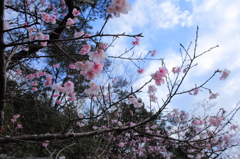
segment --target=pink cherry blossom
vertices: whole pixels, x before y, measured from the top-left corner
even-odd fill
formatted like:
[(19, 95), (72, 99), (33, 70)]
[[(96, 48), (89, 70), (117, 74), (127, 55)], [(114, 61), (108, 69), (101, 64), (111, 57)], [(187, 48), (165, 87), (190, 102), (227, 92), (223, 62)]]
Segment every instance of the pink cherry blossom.
[(168, 72), (167, 68), (164, 66), (160, 68), (159, 69), (160, 74), (161, 72), (162, 77), (166, 77), (166, 75)]
[(91, 82), (90, 81), (89, 86), (90, 88), (85, 90), (84, 92), (89, 95), (98, 95), (99, 91), (100, 93), (100, 89), (99, 85), (95, 84), (97, 83)]
[(60, 100), (56, 100), (56, 104), (61, 104), (61, 101)]
[(219, 93), (214, 93), (216, 94), (212, 93), (209, 98), (210, 99), (216, 99), (217, 97), (218, 95), (219, 97)]
[(12, 122), (16, 122), (16, 119), (11, 119)]
[(20, 115), (18, 114), (12, 116), (14, 117), (12, 118), (16, 119), (20, 117)]
[(106, 43), (102, 43), (100, 46), (100, 50), (101, 49), (105, 50), (106, 49), (108, 45)]
[(175, 74), (177, 74), (181, 72), (181, 67), (173, 67), (172, 72)]
[(75, 99), (75, 97), (70, 97), (69, 96), (68, 101), (74, 101)]
[(50, 76), (46, 78), (45, 86), (51, 86), (52, 84), (52, 77)]
[(91, 127), (95, 130), (98, 128), (95, 126)]
[(221, 75), (220, 80), (224, 80), (228, 77), (231, 72), (229, 70), (225, 69), (226, 70), (222, 71), (222, 77)]
[(47, 42), (41, 42), (41, 46), (46, 47), (47, 46)]
[(54, 94), (53, 97), (59, 97), (61, 95), (59, 94)]
[(35, 80), (32, 84), (32, 86), (37, 86), (38, 85), (36, 81)]
[(151, 56), (154, 57), (157, 51), (155, 50), (153, 50)]
[(121, 142), (117, 145), (120, 147), (124, 147), (126, 145), (122, 142)]
[(80, 127), (83, 127), (85, 125), (83, 123), (77, 122), (76, 125)]
[(226, 119), (225, 118), (220, 116), (211, 116), (209, 119), (209, 121), (210, 125), (215, 126), (217, 126), (223, 123), (221, 122)]
[(84, 64), (84, 68), (83, 66), (81, 70), (83, 70), (81, 71), (87, 72), (91, 70), (92, 70), (92, 69), (94, 66), (94, 62), (86, 61)]
[(32, 74), (30, 74), (26, 76), (26, 79), (29, 80), (34, 78), (34, 75)]
[(56, 91), (57, 92), (63, 92), (64, 88), (60, 85), (55, 83), (52, 85), (52, 89)]
[(131, 9), (131, 4), (127, 2), (129, 1), (125, 0), (112, 0), (112, 1), (111, 5), (107, 8), (107, 13), (113, 13), (115, 17), (120, 17), (120, 13), (124, 14), (128, 14), (128, 11), (132, 10)]
[(72, 12), (73, 16), (78, 16), (80, 13), (75, 7)]
[(47, 147), (49, 143), (49, 141), (47, 140), (43, 143), (42, 144), (43, 147)]
[(133, 116), (133, 111), (131, 110), (129, 111), (131, 116)]
[(139, 108), (143, 106), (143, 103), (138, 102), (134, 102), (136, 103), (133, 103), (133, 105), (135, 108)]
[(61, 0), (61, 4), (65, 4), (65, 0)]
[[(73, 82), (69, 81), (65, 83), (64, 86), (64, 92), (69, 93), (74, 92), (74, 86)], [(71, 97), (71, 99), (72, 99), (72, 98)]]
[(167, 68), (164, 66), (160, 68), (159, 67), (159, 71), (157, 71), (153, 74), (151, 74), (151, 77), (155, 80), (155, 84), (158, 86), (161, 86), (159, 85), (164, 84), (164, 79), (162, 78), (167, 76), (166, 75), (168, 72)]
[(92, 69), (92, 71), (93, 71), (97, 74), (101, 73), (103, 69), (104, 64), (102, 63), (96, 62), (98, 63), (95, 63)]
[(104, 59), (108, 57), (108, 56), (104, 50), (102, 49), (100, 49), (94, 52), (90, 52), (88, 53), (89, 57), (89, 59), (95, 62), (103, 62), (106, 60)]
[(79, 61), (74, 64), (77, 71), (78, 70), (79, 71), (80, 69), (81, 71), (84, 66), (84, 63), (80, 61)]
[(78, 32), (75, 32), (74, 34), (74, 38), (77, 38), (83, 36), (84, 32), (82, 31)]
[(40, 76), (40, 74), (38, 73), (34, 73), (33, 75), (35, 78)]
[(46, 74), (45, 72), (40, 71), (39, 74), (39, 76), (42, 76)]
[(22, 70), (18, 70), (17, 73), (18, 75), (22, 75)]
[(197, 95), (199, 92), (200, 88), (195, 88), (197, 89), (194, 89), (193, 95)]
[(148, 92), (146, 93), (151, 94), (155, 94), (153, 93), (157, 92), (157, 90), (155, 86), (153, 85), (149, 85), (148, 88)]
[(139, 39), (138, 37), (134, 39), (137, 41), (133, 41), (132, 44), (133, 45), (139, 45), (140, 43), (140, 37)]
[(89, 71), (93, 68), (94, 64), (94, 62), (86, 61), (85, 63), (81, 62), (77, 62), (75, 63), (75, 67), (78, 71), (81, 70), (84, 72), (88, 72)]
[(75, 69), (75, 65), (74, 64), (70, 64), (69, 67), (71, 69)]
[(93, 70), (89, 70), (91, 71), (83, 72), (81, 70), (80, 74), (84, 76), (84, 78), (88, 80), (92, 80), (96, 78), (97, 76), (97, 75)]
[(34, 91), (37, 91), (39, 89), (36, 87), (32, 87), (33, 92)]
[(158, 98), (154, 95), (156, 94), (150, 94), (149, 97), (150, 97), (150, 101), (156, 103)]
[(79, 54), (80, 54), (84, 55), (90, 51), (91, 47), (88, 43), (86, 46), (85, 44), (81, 50), (80, 50)]
[(119, 124), (117, 125), (121, 127), (123, 125), (122, 122), (119, 121), (117, 124)]
[(155, 84), (158, 86), (162, 86), (160, 85), (164, 84), (164, 82), (165, 82), (163, 78), (159, 78), (155, 80)]
[(21, 124), (17, 124), (17, 128), (19, 129), (23, 127), (22, 126)]
[(71, 18), (68, 18), (66, 24), (66, 28), (70, 28), (70, 26), (74, 24), (75, 21)]
[(138, 100), (134, 97), (136, 96), (130, 95), (128, 99), (129, 99), (129, 103), (132, 104), (136, 103), (137, 101)]
[(129, 125), (131, 126), (135, 126), (136, 124), (137, 123), (130, 122)]
[(55, 64), (54, 66), (53, 64), (53, 68), (58, 68), (59, 66), (59, 64)]
[(80, 114), (79, 117), (81, 119), (84, 117), (83, 114)]
[(114, 78), (113, 78), (112, 82), (113, 84), (117, 82), (118, 78), (116, 77)]
[(138, 72), (140, 74), (141, 74), (146, 70), (142, 69), (139, 69)]
[(118, 122), (117, 121), (116, 119), (112, 119), (111, 121), (113, 124)]
[(35, 30), (35, 28), (33, 27), (29, 27), (27, 28), (29, 35), (33, 33)]

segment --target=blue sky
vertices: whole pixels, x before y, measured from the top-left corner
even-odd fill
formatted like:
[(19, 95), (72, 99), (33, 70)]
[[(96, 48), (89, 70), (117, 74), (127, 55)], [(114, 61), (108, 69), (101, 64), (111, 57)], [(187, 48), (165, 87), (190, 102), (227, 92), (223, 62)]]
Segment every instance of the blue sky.
[[(223, 70), (226, 68), (232, 72), (226, 81), (219, 81), (220, 73), (205, 87), (211, 88), (213, 93), (219, 92), (220, 96), (216, 99), (211, 101), (217, 103), (215, 109), (224, 107), (225, 109), (230, 111), (239, 101), (240, 87), (238, 83), (240, 76), (239, 65), (240, 67), (240, 30), (239, 26), (240, 22), (240, 0), (234, 0), (230, 1), (226, 0), (141, 0), (131, 0), (132, 8), (128, 15), (122, 15), (118, 18), (110, 19), (104, 31), (106, 33), (121, 33), (134, 34), (143, 33), (144, 38), (141, 38), (140, 45), (134, 49), (135, 55), (145, 54), (149, 51), (156, 49), (157, 53), (156, 58), (164, 58), (168, 69), (171, 70), (173, 66), (178, 66), (181, 64), (179, 51), (181, 42), (186, 48), (190, 42), (195, 40), (195, 34), (197, 26), (199, 26), (199, 35), (197, 52), (200, 53), (214, 46), (219, 45), (220, 47), (201, 57), (197, 60), (198, 66), (192, 70), (185, 82), (182, 89), (187, 89), (199, 84), (209, 77), (217, 69)], [(177, 97), (173, 101), (168, 107), (188, 110), (192, 108), (192, 105), (209, 97), (208, 90), (203, 90), (196, 96), (185, 95)], [(108, 55), (120, 55), (126, 48), (130, 48), (133, 38), (128, 39), (124, 38), (120, 38), (115, 42), (113, 47), (108, 50)], [(145, 69), (147, 70), (136, 83), (135, 88), (145, 81), (149, 80), (150, 74), (155, 72), (161, 66), (159, 62), (150, 62)], [(158, 88), (159, 101), (166, 96), (166, 85)], [(193, 45), (189, 51), (193, 51)]]

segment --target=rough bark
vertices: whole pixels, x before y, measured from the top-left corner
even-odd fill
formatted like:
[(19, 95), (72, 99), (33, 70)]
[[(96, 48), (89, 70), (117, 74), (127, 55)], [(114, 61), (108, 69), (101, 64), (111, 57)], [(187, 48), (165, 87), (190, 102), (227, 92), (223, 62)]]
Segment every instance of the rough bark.
[(3, 29), (4, 31), (4, 0), (1, 0), (0, 3), (0, 131), (3, 131), (4, 113), (5, 100), (6, 82), (5, 66), (4, 51), (4, 38), (3, 33), (4, 35)]

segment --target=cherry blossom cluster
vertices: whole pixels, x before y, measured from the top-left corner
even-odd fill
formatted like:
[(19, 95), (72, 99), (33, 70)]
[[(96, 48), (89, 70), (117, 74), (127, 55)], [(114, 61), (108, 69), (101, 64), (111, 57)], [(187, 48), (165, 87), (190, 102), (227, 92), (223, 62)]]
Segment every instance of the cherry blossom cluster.
[(47, 12), (42, 12), (41, 14), (41, 18), (44, 22), (54, 24), (56, 23), (56, 20), (57, 16), (56, 15), (52, 15), (45, 13)]
[[(44, 76), (46, 77), (45, 86), (46, 86), (48, 87), (52, 85), (52, 79), (51, 75), (46, 73), (46, 72), (41, 71), (39, 72), (35, 72), (37, 73), (27, 75), (26, 78), (28, 80), (32, 80), (36, 78), (40, 78), (38, 77)], [(38, 88), (34, 86), (37, 86), (39, 84), (35, 81), (33, 81), (31, 85), (34, 87), (31, 88), (33, 91), (37, 91), (38, 89)], [(23, 74), (21, 72), (21, 70), (16, 71), (18, 72), (18, 76), (19, 75)]]
[(136, 96), (130, 95), (128, 99), (128, 100), (131, 105), (132, 103), (135, 108), (139, 108), (143, 106), (143, 103), (138, 102), (138, 100), (134, 97)]
[(141, 74), (146, 70), (142, 69), (139, 69), (138, 72), (140, 74)]
[(131, 5), (127, 0), (112, 0), (112, 1), (111, 5), (107, 8), (107, 13), (111, 14), (112, 13), (113, 13), (115, 17), (120, 17), (120, 13), (123, 14), (128, 14), (128, 11), (130, 11), (132, 6)]
[[(49, 40), (49, 35), (45, 35), (41, 32), (43, 31), (39, 31), (35, 34), (31, 35), (35, 29), (36, 28), (30, 27), (28, 28), (27, 28), (29, 35), (29, 39), (32, 40)], [(41, 44), (44, 48), (45, 47), (47, 46), (47, 42), (41, 42)]]
[(140, 39), (141, 38), (137, 37), (136, 36), (135, 41), (132, 42), (132, 45), (139, 45), (140, 43)]
[(104, 64), (99, 62), (95, 63), (94, 62), (86, 61), (85, 63), (81, 62), (76, 62), (75, 65), (76, 70), (80, 71), (80, 74), (84, 76), (84, 78), (88, 80), (92, 80), (100, 76), (101, 73), (103, 69)]
[(151, 54), (152, 57), (154, 57), (157, 52), (157, 50), (153, 50)]
[(160, 68), (158, 68), (160, 69), (153, 74), (151, 74), (151, 77), (155, 80), (155, 84), (158, 86), (161, 86), (161, 84), (164, 84), (164, 79), (162, 78), (166, 77), (166, 75), (168, 72), (167, 68), (164, 66)]
[[(14, 126), (14, 124), (20, 116), (21, 115), (17, 114), (12, 116), (14, 117), (11, 119), (11, 123), (12, 121)], [(22, 126), (23, 125), (18, 123), (15, 129), (16, 130), (23, 128)], [(7, 136), (5, 137), (12, 137), (9, 135)]]
[[(140, 134), (133, 131), (126, 132), (126, 133), (120, 136), (113, 138), (109, 137), (113, 134), (108, 134), (108, 139), (114, 144), (121, 150), (127, 149), (128, 151), (124, 153), (119, 154), (118, 158), (126, 158), (131, 156), (131, 158), (144, 157), (149, 157), (147, 156), (152, 155), (151, 157), (165, 158), (180, 157), (175, 155), (172, 153), (168, 153), (167, 149), (175, 147), (175, 140), (181, 144), (181, 151), (185, 153), (189, 158), (198, 158), (200, 159), (213, 151), (220, 151), (225, 149), (236, 143), (236, 133), (230, 131), (234, 130), (235, 131), (237, 130), (238, 126), (230, 124), (227, 120), (225, 123), (222, 122), (226, 120), (223, 116), (211, 116), (208, 118), (202, 118), (202, 119), (194, 117), (190, 118), (188, 114), (182, 111), (175, 109), (167, 115), (165, 119), (161, 119), (166, 123), (164, 129), (161, 123), (157, 124), (147, 125), (145, 127), (145, 133), (156, 135), (156, 137), (141, 137)], [(222, 129), (227, 124), (231, 125), (229, 130), (221, 133), (217, 134), (218, 129)], [(180, 130), (172, 128), (171, 124), (179, 125)], [(171, 135), (175, 138), (174, 140), (168, 139)], [(117, 149), (114, 145), (111, 150)], [(191, 144), (187, 144), (190, 140)], [(211, 127), (215, 127), (215, 129)]]
[(181, 67), (173, 67), (172, 72), (175, 74), (177, 74), (181, 72)]
[(90, 51), (91, 47), (88, 43), (86, 46), (85, 44), (81, 50), (80, 50), (79, 54), (85, 55), (86, 54)]
[(96, 95), (95, 96), (99, 94), (100, 93), (100, 89), (99, 85), (95, 84), (97, 83), (91, 82), (89, 84), (89, 88), (84, 91), (84, 92), (90, 96)]
[(69, 28), (77, 21), (77, 18), (71, 19), (73, 18), (68, 18), (66, 24), (66, 28), (70, 29)]
[(229, 75), (231, 72), (229, 70), (225, 69), (222, 71), (222, 77), (221, 75), (220, 80), (226, 80), (226, 79)]
[(56, 91), (55, 92), (69, 93), (67, 94), (75, 92), (74, 91), (74, 83), (70, 81), (67, 82), (63, 85), (65, 86), (62, 86), (58, 84), (54, 83), (52, 86), (52, 89)]
[(113, 84), (117, 82), (118, 80), (117, 76), (116, 78), (115, 76), (112, 81)]
[(88, 55), (89, 55), (89, 59), (95, 62), (104, 62), (105, 60), (108, 56), (107, 53), (103, 50), (105, 49), (99, 49), (93, 52), (89, 52)]
[(155, 96), (155, 92), (157, 92), (157, 90), (155, 86), (153, 85), (149, 85), (148, 88), (148, 92), (147, 92), (150, 98), (150, 101), (156, 103), (157, 99), (159, 99)]

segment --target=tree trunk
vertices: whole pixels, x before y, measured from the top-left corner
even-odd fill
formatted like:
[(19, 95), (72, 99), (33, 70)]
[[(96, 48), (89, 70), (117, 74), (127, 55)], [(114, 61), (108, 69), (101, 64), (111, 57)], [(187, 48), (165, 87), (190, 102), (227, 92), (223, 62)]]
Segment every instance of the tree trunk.
[(3, 131), (4, 113), (5, 100), (6, 82), (5, 62), (4, 55), (4, 22), (4, 0), (1, 0), (0, 3), (0, 132)]

